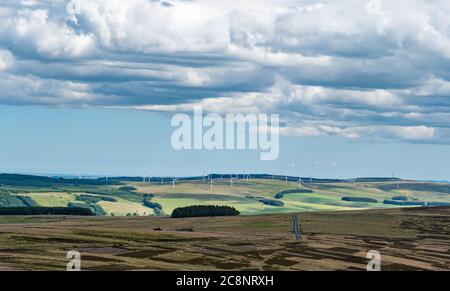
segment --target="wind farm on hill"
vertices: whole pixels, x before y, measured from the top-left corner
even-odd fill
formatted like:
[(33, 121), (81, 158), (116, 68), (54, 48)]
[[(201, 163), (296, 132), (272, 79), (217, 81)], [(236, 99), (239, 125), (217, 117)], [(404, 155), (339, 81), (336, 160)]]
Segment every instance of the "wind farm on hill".
[(92, 179), (66, 179), (54, 177), (44, 177), (2, 174), (0, 178), (2, 200), (0, 200), (0, 207), (6, 207), (14, 201), (26, 201), (28, 206), (55, 207), (92, 207), (97, 216), (170, 216), (175, 208), (197, 205), (217, 205), (234, 207), (243, 215), (255, 215), (277, 213), (360, 210), (365, 209), (378, 209), (420, 206), (450, 206), (450, 184), (410, 181), (393, 178), (326, 179), (275, 175), (249, 174), (212, 174), (195, 177), (107, 177)]

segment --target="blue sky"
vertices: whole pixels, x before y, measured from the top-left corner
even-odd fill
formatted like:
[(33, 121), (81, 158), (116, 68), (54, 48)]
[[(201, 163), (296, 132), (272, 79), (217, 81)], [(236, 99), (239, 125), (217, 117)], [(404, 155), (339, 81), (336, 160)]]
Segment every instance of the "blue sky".
[(170, 139), (173, 129), (170, 125), (171, 116), (167, 114), (128, 110), (74, 109), (0, 106), (2, 141), (0, 148), (1, 172), (35, 173), (51, 173), (93, 175), (200, 175), (204, 172), (243, 172), (274, 173), (321, 177), (391, 176), (392, 171), (405, 178), (424, 179), (449, 179), (450, 167), (450, 158), (448, 146), (442, 145), (414, 144), (389, 142), (379, 143), (352, 141), (338, 137), (327, 137), (305, 138), (281, 136), (280, 158), (275, 161), (260, 161), (258, 151), (176, 151), (171, 148)]
[[(195, 0), (191, 1), (161, 0), (4, 0), (0, 5), (0, 125), (2, 134), (0, 170), (7, 172), (52, 173), (121, 174), (182, 175), (207, 171), (230, 171), (275, 172), (329, 177), (388, 176), (394, 171), (404, 178), (433, 179), (450, 179), (450, 7), (447, 0), (340, 0), (247, 0), (243, 1)], [(170, 117), (177, 113), (190, 113), (195, 106), (202, 106), (206, 113), (271, 113), (281, 115), (281, 146), (279, 159), (271, 162), (259, 162), (259, 151), (174, 152), (170, 144)]]

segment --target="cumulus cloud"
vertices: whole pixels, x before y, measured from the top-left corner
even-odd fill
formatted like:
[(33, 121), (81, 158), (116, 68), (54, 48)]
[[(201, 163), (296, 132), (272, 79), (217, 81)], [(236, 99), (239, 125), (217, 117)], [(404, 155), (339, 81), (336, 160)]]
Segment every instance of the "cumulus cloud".
[(95, 43), (92, 34), (78, 34), (68, 27), (56, 21), (49, 18), (49, 12), (46, 10), (33, 10), (25, 9), (17, 13), (15, 17), (5, 20), (5, 26), (0, 29), (0, 35), (7, 39), (9, 46), (20, 53), (51, 58), (77, 58), (88, 54), (95, 50)]
[(366, 0), (317, 1), (309, 0), (252, 0), (240, 1), (202, 0), (185, 1), (177, 0), (64, 0), (22, 1), (4, 0), (0, 5), (0, 81), (3, 91), (0, 103), (21, 105), (94, 106), (173, 112), (190, 110), (196, 104), (211, 112), (264, 112), (280, 114), (284, 134), (312, 137), (334, 135), (352, 139), (367, 138), (441, 143), (450, 141), (450, 7), (446, 0), (372, 0), (381, 3), (378, 11), (371, 10)]

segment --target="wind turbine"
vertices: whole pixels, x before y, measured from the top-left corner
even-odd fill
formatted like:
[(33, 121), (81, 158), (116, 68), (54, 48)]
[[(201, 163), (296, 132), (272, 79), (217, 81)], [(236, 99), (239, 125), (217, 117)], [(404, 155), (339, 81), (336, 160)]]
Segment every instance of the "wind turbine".
[(213, 180), (212, 178), (210, 181), (210, 189), (212, 190), (213, 189), (213, 185), (216, 184)]
[(178, 172), (177, 172), (173, 175), (172, 176), (172, 186), (175, 190), (176, 185), (176, 181), (178, 180), (177, 178)]
[(234, 183), (233, 179), (233, 175), (231, 174), (230, 174), (231, 179), (230, 180), (231, 187), (233, 187), (233, 181)]
[(243, 178), (246, 179), (246, 182), (249, 182), (249, 176), (246, 171), (247, 170), (242, 171), (244, 172), (244, 174)]
[(302, 181), (301, 176), (297, 182), (299, 188), (301, 188), (301, 187), (303, 183), (303, 179)]
[(400, 181), (401, 179), (399, 177), (395, 178), (396, 174), (395, 175), (395, 171), (393, 171), (392, 176), (393, 180), (394, 178), (397, 183), (397, 189), (400, 189)]

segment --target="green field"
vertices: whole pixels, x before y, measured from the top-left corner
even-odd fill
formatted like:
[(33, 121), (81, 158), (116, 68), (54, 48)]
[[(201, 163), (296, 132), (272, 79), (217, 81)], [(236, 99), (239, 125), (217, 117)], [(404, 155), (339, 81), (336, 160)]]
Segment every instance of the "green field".
[[(297, 193), (285, 195), (280, 201), (284, 202), (284, 207), (278, 207), (265, 205), (258, 201), (257, 197), (273, 199), (274, 195), (280, 191), (299, 188), (295, 183), (273, 180), (242, 180), (231, 186), (228, 180), (217, 180), (212, 190), (208, 182), (200, 182), (179, 183), (174, 187), (170, 184), (164, 185), (145, 183), (130, 183), (141, 193), (151, 193), (155, 195), (154, 201), (161, 204), (166, 213), (171, 213), (173, 208), (192, 205), (228, 205), (233, 206), (245, 215), (292, 212), (301, 211), (338, 211), (349, 210), (395, 208), (399, 206), (388, 205), (381, 203), (386, 199), (390, 199), (394, 196), (401, 195), (406, 195), (411, 198), (428, 201), (450, 202), (450, 194), (440, 193), (429, 191), (398, 190), (382, 191), (378, 187), (387, 183), (350, 183), (328, 184), (306, 184), (300, 189), (310, 189), (314, 193)], [(344, 202), (341, 197), (365, 197), (377, 199), (379, 203)]]

